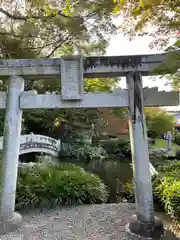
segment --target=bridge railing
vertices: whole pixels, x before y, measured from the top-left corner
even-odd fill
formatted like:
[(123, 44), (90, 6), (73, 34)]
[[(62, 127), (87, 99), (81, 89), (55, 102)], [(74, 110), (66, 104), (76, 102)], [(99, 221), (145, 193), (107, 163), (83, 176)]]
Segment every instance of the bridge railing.
[[(42, 135), (34, 134), (27, 134), (25, 135), (21, 135), (20, 140), (19, 153), (20, 155), (23, 154), (31, 152), (46, 152), (49, 154), (51, 154), (57, 156), (59, 152), (61, 149), (61, 141), (53, 138)], [(3, 137), (0, 137), (0, 150), (4, 149), (3, 148)]]

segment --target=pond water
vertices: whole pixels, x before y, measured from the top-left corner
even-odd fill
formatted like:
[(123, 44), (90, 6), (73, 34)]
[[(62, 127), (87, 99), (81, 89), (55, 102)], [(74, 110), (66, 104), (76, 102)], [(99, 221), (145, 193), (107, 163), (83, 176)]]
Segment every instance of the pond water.
[(128, 182), (131, 182), (132, 180), (133, 175), (131, 165), (130, 167), (131, 161), (129, 160), (123, 160), (123, 161), (108, 159), (110, 160), (105, 160), (98, 161), (100, 160), (93, 161), (88, 164), (81, 164), (85, 169), (99, 176), (108, 187), (109, 189), (109, 197), (108, 201), (114, 203), (112, 202), (117, 202), (118, 200), (119, 191), (122, 191), (122, 185)]

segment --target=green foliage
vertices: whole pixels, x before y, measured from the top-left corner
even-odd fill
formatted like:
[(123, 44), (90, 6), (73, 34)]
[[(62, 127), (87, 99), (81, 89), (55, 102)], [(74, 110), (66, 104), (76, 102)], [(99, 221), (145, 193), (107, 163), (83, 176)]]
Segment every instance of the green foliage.
[(180, 201), (180, 181), (178, 180), (174, 180), (174, 178), (172, 177), (167, 177), (169, 176), (163, 178), (165, 179), (155, 188), (155, 193), (162, 202), (167, 213), (172, 217), (179, 218), (180, 214), (180, 207), (179, 209)]
[[(71, 55), (75, 54), (86, 55), (103, 55), (107, 46), (110, 35), (115, 33), (115, 27), (111, 21), (111, 17), (113, 9), (113, 4), (107, 4), (106, 1), (98, 2), (85, 1), (87, 2), (77, 1), (75, 4), (70, 1), (55, 1), (51, 2), (43, 0), (39, 1), (30, 0), (26, 5), (25, 10), (21, 2), (17, 3), (16, 7), (12, 9), (10, 4), (2, 0), (0, 12), (2, 16), (0, 20), (1, 25), (0, 30), (0, 58), (14, 59), (17, 58), (24, 59), (44, 57), (51, 57), (63, 55)], [(65, 120), (70, 124), (75, 120), (84, 124), (87, 123), (91, 124), (92, 111), (96, 116), (97, 110), (71, 109), (69, 110), (39, 110), (28, 112), (24, 112), (24, 122), (26, 126), (27, 133), (31, 132), (59, 137), (61, 121)], [(59, 91), (60, 87), (60, 78), (55, 79), (40, 79), (33, 81), (26, 80), (25, 85), (25, 90), (37, 89), (40, 94), (46, 91)], [(119, 80), (118, 78), (85, 80), (85, 91), (90, 91), (94, 92), (101, 91), (111, 91), (116, 85)], [(0, 86), (1, 90), (7, 90), (6, 79), (1, 79)]]
[(180, 145), (180, 133), (177, 133), (174, 138), (174, 142), (179, 145)]
[(174, 116), (170, 115), (165, 111), (158, 108), (145, 108), (146, 121), (147, 123), (148, 131), (152, 131), (157, 133), (157, 136), (155, 137), (161, 136), (165, 133), (172, 130), (175, 124), (175, 120), (176, 121)]
[(81, 143), (77, 143), (72, 145), (70, 144), (69, 144), (62, 149), (59, 156), (60, 160), (63, 158), (78, 160), (80, 160), (86, 163), (89, 163), (91, 160), (100, 159), (103, 157), (105, 157), (107, 155), (104, 149), (99, 146), (93, 146)]
[(114, 108), (112, 109), (112, 113), (116, 116), (117, 116), (123, 119), (127, 117), (128, 113), (128, 109), (124, 107), (120, 108)]
[(117, 76), (116, 78), (101, 78), (89, 79), (85, 79), (85, 91), (88, 92), (109, 92), (113, 90), (113, 88), (117, 87), (117, 83), (118, 84), (120, 80)]
[[(77, 122), (82, 125), (87, 125), (91, 126), (91, 124), (95, 122), (98, 116), (97, 115), (98, 113), (96, 109), (52, 109), (39, 109), (41, 110), (36, 110), (29, 112), (24, 112), (23, 116), (25, 124), (27, 127), (27, 131), (30, 132), (48, 135), (48, 136), (61, 137), (61, 130), (62, 124), (61, 126), (62, 121), (66, 121), (68, 125), (72, 125)], [(90, 79), (85, 81), (85, 92), (110, 92), (116, 85), (120, 80), (117, 78), (109, 78), (105, 79), (102, 78), (98, 79)], [(58, 78), (58, 81), (50, 81), (46, 80), (42, 81), (40, 80), (34, 83), (33, 88), (38, 90), (40, 93), (44, 93), (47, 90), (54, 91), (58, 91), (60, 83)], [(33, 86), (30, 86), (30, 90), (31, 88)]]
[(154, 189), (154, 193), (155, 195), (160, 201), (163, 205), (166, 212), (172, 217), (176, 219), (180, 219), (180, 177), (179, 179), (180, 171), (180, 162), (178, 161), (174, 161), (166, 166), (162, 166), (158, 168), (159, 173), (153, 180)]
[(165, 153), (159, 150), (157, 151), (158, 150), (151, 148), (153, 149), (149, 149), (149, 157), (151, 162), (155, 168), (159, 165), (159, 161), (164, 164), (164, 158), (165, 160), (164, 154)]
[(179, 69), (172, 75), (170, 75), (170, 81), (171, 79), (173, 89), (178, 90), (176, 91), (180, 91), (180, 70)]
[(178, 161), (173, 161), (168, 164), (162, 165), (161, 164), (158, 168), (158, 172), (159, 171), (163, 174), (171, 174), (172, 172), (173, 176), (176, 171), (180, 171), (180, 162)]
[[(149, 138), (156, 139), (158, 136), (158, 134), (156, 130), (152, 129), (151, 131), (151, 129), (147, 131), (147, 134)], [(147, 123), (147, 125), (148, 125), (148, 124)]]
[[(61, 126), (62, 128), (61, 122), (66, 121), (69, 125), (73, 125), (73, 123), (78, 122), (79, 124), (92, 126), (91, 125), (97, 118), (97, 113), (98, 113), (96, 109), (55, 109), (39, 109), (41, 110), (36, 110), (28, 112), (24, 112), (23, 116), (24, 118), (24, 122), (27, 127), (27, 131), (30, 132), (48, 135), (48, 136), (61, 137)], [(85, 92), (110, 92), (116, 85), (120, 80), (117, 78), (109, 78), (105, 79), (102, 78), (98, 79), (91, 79), (85, 80)], [(33, 88), (39, 91), (37, 92), (44, 93), (46, 90), (51, 91), (58, 91), (60, 87), (60, 81), (55, 79), (54, 78), (52, 82), (51, 78), (50, 80), (39, 80), (32, 85), (32, 82), (27, 86), (28, 90)]]
[(101, 143), (100, 143), (102, 147), (106, 150), (107, 154), (118, 156), (121, 155), (119, 156), (124, 156), (128, 157), (131, 156), (131, 150), (129, 140), (125, 139), (121, 139), (121, 138), (119, 139), (114, 139), (106, 140), (102, 140)]
[(134, 183), (132, 182), (127, 182), (123, 184), (123, 183), (117, 180), (117, 186), (116, 184), (117, 192), (117, 201), (120, 202), (124, 201), (124, 200), (133, 203), (131, 202), (135, 202), (135, 192)]
[[(12, 10), (11, 5), (7, 4), (5, 0), (1, 1), (1, 6), (3, 6), (0, 11), (3, 16), (1, 20), (0, 38), (4, 39), (5, 46), (0, 45), (3, 55), (6, 56), (11, 57), (18, 54), (19, 50), (26, 49), (26, 54), (33, 52), (39, 56), (45, 56), (50, 57), (55, 55), (64, 53), (63, 48), (70, 54), (72, 54), (76, 52), (80, 54), (87, 55), (90, 51), (94, 54), (104, 54), (110, 35), (115, 33), (115, 27), (112, 22), (113, 3), (110, 3), (104, 0), (99, 3), (99, 1), (77, 1), (74, 3), (71, 1), (47, 1), (43, 0), (41, 1), (36, 1), (30, 0), (26, 5), (25, 11), (21, 11), (22, 6), (22, 2), (18, 2), (17, 6)], [(22, 44), (18, 44), (18, 48), (13, 47), (16, 41)], [(12, 42), (11, 51), (6, 51), (7, 47), (9, 48)]]
[(3, 136), (4, 122), (4, 118), (5, 114), (4, 116), (4, 111), (0, 111), (0, 136)]
[(179, 160), (180, 160), (180, 149), (178, 149), (180, 148), (176, 149), (175, 156), (176, 159)]
[[(121, 29), (132, 37), (137, 36), (137, 34), (141, 35), (151, 35), (154, 39), (152, 45), (157, 45), (160, 47), (166, 46), (172, 36), (173, 37), (178, 38), (179, 28), (179, 9), (180, 9), (178, 0), (173, 0), (163, 1), (163, 4), (152, 6), (147, 8), (141, 7), (138, 0), (132, 1), (117, 1), (118, 5), (118, 14), (126, 13), (128, 7), (128, 15), (120, 27)], [(157, 26), (155, 28), (148, 30), (149, 25)]]
[(83, 147), (77, 148), (76, 149), (76, 155), (77, 159), (78, 159), (82, 160), (86, 162), (90, 162), (90, 161), (95, 159), (99, 159), (104, 156), (106, 156), (105, 150), (104, 152), (102, 148), (96, 146), (84, 145)]
[(177, 42), (172, 46), (166, 50), (167, 54), (167, 57), (163, 63), (155, 69), (154, 68), (153, 72), (159, 75), (165, 75), (171, 86), (173, 90), (178, 91), (180, 90), (180, 71), (179, 67), (180, 61), (180, 56), (179, 52), (180, 48), (180, 42), (178, 39)]
[[(166, 48), (166, 50), (169, 54), (169, 55), (164, 63), (155, 70), (159, 75), (168, 73), (168, 76), (171, 84), (174, 89), (179, 90), (180, 88), (180, 74), (179, 70), (180, 60), (180, 56), (179, 52), (180, 48), (180, 7), (179, 0), (170, 0), (162, 1), (162, 4), (154, 5), (147, 7), (141, 7), (138, 0), (128, 1), (119, 1), (117, 0), (115, 9), (116, 15), (121, 16), (125, 13), (126, 17), (118, 26), (120, 31), (125, 33), (131, 40), (137, 36), (150, 36), (152, 40), (150, 44), (150, 48), (156, 48), (161, 50)], [(128, 15), (126, 14), (128, 10)]]
[(106, 201), (107, 195), (106, 187), (105, 186), (98, 177), (92, 174), (88, 173), (83, 169), (74, 165), (70, 164), (60, 164), (60, 166), (53, 166), (49, 167), (45, 166), (44, 167), (36, 165), (36, 166), (29, 168), (20, 168), (19, 170), (17, 186), (16, 201), (16, 208), (19, 209), (31, 208), (40, 207), (48, 207), (60, 205), (82, 204), (93, 203), (101, 203)]

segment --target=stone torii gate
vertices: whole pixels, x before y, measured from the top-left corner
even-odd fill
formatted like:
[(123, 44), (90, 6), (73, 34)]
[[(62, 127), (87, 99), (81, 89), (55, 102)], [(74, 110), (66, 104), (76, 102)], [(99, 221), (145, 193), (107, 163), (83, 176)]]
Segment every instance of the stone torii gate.
[[(22, 113), (22, 109), (58, 108), (89, 108), (108, 107), (112, 108), (121, 107), (129, 107), (129, 121), (132, 156), (133, 168), (136, 190), (136, 199), (137, 213), (126, 227), (127, 240), (146, 239), (156, 239), (158, 240), (163, 238), (163, 225), (159, 220), (155, 218), (154, 213), (151, 179), (149, 164), (148, 144), (144, 111), (144, 105), (149, 106), (174, 106), (179, 104), (179, 92), (159, 92), (155, 89), (142, 89), (142, 76), (152, 75), (151, 71), (160, 64), (161, 64), (167, 55), (162, 54), (158, 55), (122, 56), (116, 57), (90, 57), (84, 58), (76, 56), (66, 57), (62, 57), (58, 59), (15, 60), (0, 60), (0, 77), (8, 77), (8, 93), (0, 92), (0, 109), (6, 109), (4, 128), (3, 155), (0, 177), (1, 175), (0, 188), (0, 234), (13, 231), (19, 227), (21, 222), (21, 216), (14, 212), (15, 208), (15, 199), (18, 165), (18, 161), (21, 127)], [(83, 77), (89, 78), (98, 77), (116, 77), (119, 76), (126, 76), (128, 89), (116, 91), (112, 93), (84, 93), (83, 84)], [(34, 79), (51, 78), (54, 77), (59, 77), (61, 86), (61, 93), (38, 95), (36, 91), (24, 92), (24, 81), (27, 79)]]

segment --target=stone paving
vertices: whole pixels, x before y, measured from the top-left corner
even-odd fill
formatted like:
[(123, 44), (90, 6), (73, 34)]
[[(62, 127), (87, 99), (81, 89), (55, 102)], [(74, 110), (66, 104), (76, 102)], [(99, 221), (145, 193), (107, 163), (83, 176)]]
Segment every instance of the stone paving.
[[(118, 204), (88, 205), (86, 205), (70, 208), (50, 210), (45, 210), (42, 212), (35, 211), (31, 211), (27, 213), (23, 213), (23, 222), (21, 228), (15, 232), (0, 236), (0, 240), (125, 240), (125, 226), (129, 221), (131, 217), (135, 212), (135, 205), (133, 204), (122, 203)], [(168, 240), (173, 240), (173, 238), (169, 238)]]

